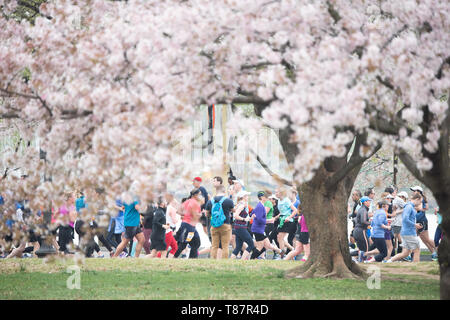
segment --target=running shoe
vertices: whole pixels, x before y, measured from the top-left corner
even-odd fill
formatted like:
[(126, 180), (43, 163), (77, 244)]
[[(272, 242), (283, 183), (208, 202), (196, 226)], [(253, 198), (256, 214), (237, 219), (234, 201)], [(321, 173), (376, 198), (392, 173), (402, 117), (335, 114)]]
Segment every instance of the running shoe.
[(363, 261), (364, 263), (366, 256), (365, 258), (364, 253), (363, 251), (359, 251), (358, 256), (358, 262), (362, 263)]
[(364, 261), (364, 263), (372, 263), (376, 261), (374, 257), (372, 257), (369, 259)]
[(409, 257), (403, 258), (404, 261), (411, 262), (412, 260), (411, 256), (407, 256)]
[(119, 258), (125, 258), (129, 255), (127, 253), (123, 252), (119, 255)]
[(306, 260), (308, 259), (303, 258), (299, 261), (304, 262), (308, 261)]
[(258, 260), (266, 260), (264, 259), (266, 258), (261, 256), (256, 259)]
[(104, 258), (105, 257), (103, 253), (101, 253), (97, 255), (97, 258)]
[(383, 260), (382, 263), (390, 263), (394, 262), (390, 259), (386, 260)]
[(434, 252), (431, 256), (432, 261), (434, 261), (438, 260), (438, 256), (437, 252)]
[(273, 258), (271, 259), (276, 260), (277, 260), (278, 257), (279, 259), (279, 255), (275, 252), (274, 251)]

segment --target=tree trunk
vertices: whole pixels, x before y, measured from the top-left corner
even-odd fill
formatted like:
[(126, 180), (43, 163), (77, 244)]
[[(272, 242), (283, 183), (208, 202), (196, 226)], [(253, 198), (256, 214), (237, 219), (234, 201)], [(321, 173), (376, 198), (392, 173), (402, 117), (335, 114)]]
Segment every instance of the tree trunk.
[(450, 183), (448, 163), (448, 153), (446, 154), (439, 153), (436, 157), (442, 156), (446, 158), (440, 162), (432, 157), (434, 167), (423, 175), (416, 168), (414, 163), (404, 154), (401, 158), (402, 161), (418, 180), (424, 183), (432, 192), (437, 202), (442, 218), (441, 228), (443, 235), (442, 239), (438, 248), (438, 260), (440, 268), (440, 297), (444, 300), (450, 300), (450, 223)]
[(438, 259), (440, 270), (440, 298), (443, 300), (450, 300), (450, 236), (450, 194), (442, 194), (442, 196), (436, 197), (439, 207), (440, 213), (442, 217), (441, 229), (443, 233), (442, 239), (438, 248)]
[(323, 163), (312, 180), (300, 186), (302, 204), (301, 208), (307, 224), (310, 236), (311, 255), (305, 264), (288, 271), (286, 277), (291, 278), (295, 277), (299, 278), (322, 277), (345, 278), (362, 278), (366, 275), (351, 258), (348, 243), (347, 218), (347, 202), (356, 178), (361, 166), (355, 168), (331, 190), (326, 188), (326, 181), (332, 176), (332, 172), (328, 171)]
[[(347, 218), (347, 202), (357, 176), (365, 160), (374, 154), (382, 145), (377, 146), (368, 157), (360, 157), (360, 146), (366, 143), (367, 133), (355, 135), (355, 147), (348, 161), (347, 155), (341, 158), (330, 157), (326, 159), (315, 173), (314, 177), (308, 182), (297, 186), (302, 202), (302, 212), (305, 217), (310, 236), (310, 244), (311, 252), (307, 262), (303, 265), (288, 271), (285, 276), (289, 278), (296, 277), (325, 277), (348, 278), (361, 278), (367, 276), (351, 258), (348, 243)], [(292, 123), (288, 117), (289, 126), (278, 131), (278, 137), (287, 161), (294, 170), (295, 176), (295, 160), (300, 151), (296, 143), (291, 140), (293, 133)], [(260, 117), (264, 106), (255, 105), (255, 111)], [(347, 153), (351, 151), (352, 142), (347, 147)]]

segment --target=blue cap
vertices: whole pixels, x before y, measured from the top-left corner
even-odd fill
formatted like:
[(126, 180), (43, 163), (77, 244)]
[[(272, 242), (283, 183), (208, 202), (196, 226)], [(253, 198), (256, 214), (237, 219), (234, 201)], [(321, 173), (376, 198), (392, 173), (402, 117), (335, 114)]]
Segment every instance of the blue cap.
[(372, 199), (366, 196), (365, 196), (361, 198), (360, 201), (362, 203), (366, 202), (367, 201), (372, 201)]

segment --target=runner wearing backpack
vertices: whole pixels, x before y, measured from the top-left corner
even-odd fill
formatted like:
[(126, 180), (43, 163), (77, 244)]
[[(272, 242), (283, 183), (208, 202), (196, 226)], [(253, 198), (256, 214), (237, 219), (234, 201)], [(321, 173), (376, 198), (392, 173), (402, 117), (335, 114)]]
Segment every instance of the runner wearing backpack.
[(216, 188), (217, 195), (207, 203), (205, 208), (207, 216), (211, 218), (211, 240), (212, 244), (211, 249), (211, 259), (217, 259), (217, 252), (219, 248), (219, 244), (222, 243), (222, 259), (227, 259), (229, 256), (229, 245), (232, 233), (231, 224), (231, 212), (234, 207), (234, 203), (230, 198), (226, 196), (224, 187), (221, 185)]

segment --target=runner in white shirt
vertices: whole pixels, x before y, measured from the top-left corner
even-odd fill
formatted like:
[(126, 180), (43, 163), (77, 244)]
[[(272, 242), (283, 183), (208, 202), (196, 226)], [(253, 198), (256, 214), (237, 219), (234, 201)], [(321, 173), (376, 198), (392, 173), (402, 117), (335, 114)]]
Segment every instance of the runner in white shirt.
[[(177, 242), (174, 237), (174, 233), (176, 229), (176, 226), (181, 217), (181, 216), (177, 214), (178, 208), (179, 208), (179, 204), (176, 200), (172, 194), (167, 194), (166, 197), (167, 203), (168, 203), (166, 211), (166, 222), (171, 227), (166, 230), (165, 241), (167, 246), (168, 256), (169, 259), (173, 258), (178, 248)], [(170, 247), (170, 252), (169, 250)]]

